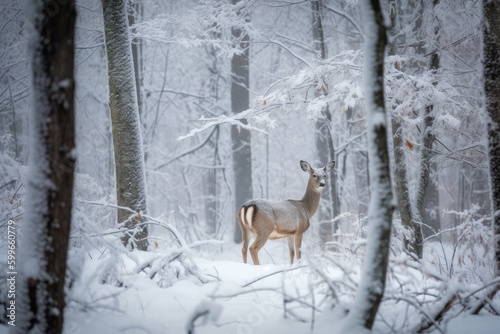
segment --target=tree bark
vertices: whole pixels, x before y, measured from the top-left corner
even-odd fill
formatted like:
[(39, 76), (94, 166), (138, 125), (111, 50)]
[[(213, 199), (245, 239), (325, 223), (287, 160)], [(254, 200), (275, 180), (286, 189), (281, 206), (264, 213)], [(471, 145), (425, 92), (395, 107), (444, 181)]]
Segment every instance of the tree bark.
[[(252, 166), (251, 143), (251, 136), (248, 130), (233, 125), (231, 129), (232, 151), (233, 159), (235, 208), (234, 215), (236, 218), (236, 213), (242, 204), (253, 197), (252, 182)], [(232, 36), (235, 42), (242, 51), (241, 54), (235, 54), (231, 61), (231, 71), (232, 75), (231, 90), (231, 100), (232, 112), (235, 114), (248, 109), (250, 96), (249, 91), (249, 36), (240, 27), (232, 27)], [(239, 244), (242, 240), (241, 231), (235, 218), (235, 228), (234, 241)], [(233, 5), (238, 3), (241, 0), (232, 0)], [(246, 124), (247, 120), (242, 120), (242, 123)]]
[[(144, 158), (136, 89), (129, 28), (127, 18), (126, 0), (103, 0), (104, 25), (108, 66), (108, 73), (110, 100), (110, 108), (112, 121), (115, 158), (117, 198), (117, 205), (127, 207), (137, 212), (143, 212), (147, 211)], [(131, 232), (127, 231), (122, 238), (124, 245), (141, 250), (147, 250), (148, 244), (148, 231), (147, 226), (143, 225)], [(144, 221), (140, 216), (131, 217), (127, 210), (118, 210), (118, 222), (131, 229)], [(129, 246), (130, 236), (133, 236), (133, 241)]]
[[(422, 258), (422, 235), (420, 223), (416, 221), (411, 204), (410, 193), (408, 185), (408, 176), (403, 136), (401, 122), (401, 116), (392, 114), (391, 119), (394, 156), (394, 164), (395, 188), (397, 197), (398, 209), (400, 216), (402, 226), (411, 233), (412, 237), (403, 236), (403, 244), (406, 249), (415, 253), (420, 258)], [(391, 23), (391, 34), (394, 40), (389, 45), (388, 55), (397, 55), (397, 39), (394, 37), (398, 35), (398, 10), (396, 0), (391, 0), (389, 3), (389, 16)]]
[[(408, 250), (413, 252), (418, 258), (422, 258), (422, 230), (420, 221), (412, 208), (410, 195), (410, 191), (408, 185), (408, 169), (406, 164), (405, 145), (403, 134), (403, 128), (401, 124), (402, 117), (392, 114), (391, 119), (392, 135), (394, 154), (394, 174), (396, 182), (396, 196), (398, 204), (398, 209), (401, 220), (401, 224), (412, 236), (403, 235), (403, 246)], [(389, 56), (393, 56), (397, 54), (398, 49), (396, 36), (398, 36), (398, 13), (397, 2), (394, 0), (389, 0), (389, 16), (391, 24), (391, 29), (392, 41), (388, 47), (388, 52)], [(399, 64), (393, 65), (400, 71)]]
[[(143, 40), (139, 39), (131, 44), (134, 69), (134, 75), (136, 86), (138, 106), (139, 115), (143, 117), (142, 92), (142, 66), (143, 68), (142, 59), (142, 41)], [(133, 26), (136, 22), (142, 20), (143, 10), (143, 3), (135, 3), (131, 5), (132, 12), (129, 13), (128, 18), (129, 26)]]
[(392, 128), (395, 166), (394, 173), (396, 185), (396, 192), (399, 212), (402, 226), (411, 233), (413, 237), (409, 238), (403, 235), (403, 242), (405, 249), (413, 252), (420, 258), (422, 257), (421, 238), (420, 239), (420, 243), (415, 242), (419, 239), (414, 236), (421, 235), (420, 228), (419, 230), (420, 225), (415, 222), (409, 194), (407, 170), (406, 163), (406, 159), (404, 151), (404, 141), (402, 135), (402, 128), (397, 116), (392, 119)]
[[(496, 278), (500, 277), (500, 0), (483, 0), (482, 7), (484, 18), (482, 28), (483, 67), (484, 85), (484, 102), (485, 110), (484, 114), (488, 140), (490, 187), (490, 191), (492, 207), (492, 222), (494, 246), (494, 258), (495, 264), (494, 273)], [(482, 309), (495, 295), (500, 289), (500, 284), (496, 284), (487, 289), (479, 303), (471, 309), (471, 313), (477, 315)]]
[[(32, 132), (30, 155), (30, 173), (28, 179), (28, 193), (27, 208), (23, 225), (23, 237), (20, 257), (21, 261), (19, 286), (16, 301), (18, 319), (16, 325), (13, 329), (13, 333), (61, 333), (63, 328), (65, 303), (65, 280), (71, 221), (73, 182), (75, 162), (74, 149), (74, 94), (75, 90), (74, 75), (74, 51), (76, 11), (74, 1), (66, 1), (54, 10), (53, 1), (31, 1), (36, 9), (34, 17), (35, 34), (32, 55), (33, 87)], [(15, 271), (15, 267), (8, 270)]]
[[(331, 121), (332, 117), (328, 104), (322, 112), (315, 125), (316, 129), (316, 151), (318, 158), (320, 164), (335, 160), (335, 150), (331, 130)], [(336, 179), (334, 175), (327, 180), (328, 193), (325, 199), (329, 202), (329, 206), (327, 210), (318, 210), (318, 217), (321, 222), (320, 224), (322, 244), (332, 240), (332, 235), (337, 229), (330, 221), (335, 217), (339, 215), (339, 209), (336, 182)], [(313, 42), (314, 48), (317, 53), (318, 58), (322, 60), (326, 60), (326, 46), (323, 27), (321, 9), (323, 5), (322, 0), (311, 0)], [(315, 92), (316, 97), (325, 96), (329, 93), (325, 82), (318, 83)]]
[(350, 321), (346, 321), (346, 326), (362, 326), (367, 329), (371, 329), (384, 293), (389, 252), (393, 210), (389, 155), (387, 141), (386, 118), (384, 83), (384, 66), (385, 50), (387, 43), (387, 34), (379, 0), (365, 0), (363, 4), (363, 18), (366, 25), (365, 50), (365, 100), (368, 117), (368, 132), (371, 198), (369, 208), (369, 227), (367, 247), (360, 284), (355, 298), (354, 305), (348, 316)]
[[(218, 181), (220, 174), (217, 168), (207, 170), (204, 175), (205, 207), (205, 218), (207, 226), (207, 231), (210, 236), (215, 237), (219, 226), (219, 216), (220, 218), (218, 192), (219, 194)], [(219, 115), (219, 103), (220, 97), (219, 89), (221, 82), (221, 65), (216, 50), (215, 46), (207, 46), (206, 50), (209, 61), (211, 64), (209, 68), (210, 76), (208, 84), (209, 94), (209, 108), (213, 111), (215, 115)], [(213, 151), (212, 166), (220, 165), (219, 148), (219, 140), (220, 128), (216, 126), (213, 136), (207, 143), (210, 151)], [(218, 32), (213, 35), (213, 39), (220, 39), (222, 35)], [(215, 22), (212, 26), (216, 26)]]
[[(495, 276), (500, 277), (500, 127), (500, 24), (500, 1), (496, 0), (483, 0), (483, 7), (484, 22), (483, 27), (483, 52), (484, 74), (485, 112), (488, 135), (488, 143), (490, 174), (491, 200), (492, 202), (492, 218), (494, 238), (496, 268), (495, 269)], [(500, 284), (496, 289), (500, 288)]]
[[(422, 132), (422, 145), (420, 159), (419, 178), (417, 192), (416, 205), (419, 222), (425, 223), (426, 194), (429, 183), (431, 165), (432, 147), (436, 137), (432, 129), (434, 120), (434, 105), (430, 105), (425, 108), (423, 129)], [(433, 74), (435, 75), (440, 66), (440, 56), (439, 51), (435, 51), (431, 56), (429, 67)], [(414, 230), (418, 254), (420, 259), (422, 256), (423, 239), (422, 230), (422, 224), (419, 228)], [(437, 42), (440, 30), (440, 26), (434, 18), (433, 22), (434, 26), (434, 35), (432, 38), (434, 44)], [(438, 4), (439, 0), (433, 0), (433, 12), (435, 6)], [(435, 80), (432, 85), (437, 85), (437, 80)]]

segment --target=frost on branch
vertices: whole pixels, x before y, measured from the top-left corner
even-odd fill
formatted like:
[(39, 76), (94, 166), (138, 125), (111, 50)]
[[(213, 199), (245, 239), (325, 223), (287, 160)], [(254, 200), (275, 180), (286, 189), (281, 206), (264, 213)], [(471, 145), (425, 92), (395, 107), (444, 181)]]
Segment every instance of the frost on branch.
[[(205, 45), (211, 45), (219, 56), (230, 58), (234, 55), (243, 52), (237, 47), (235, 47), (230, 39), (230, 32), (233, 27), (238, 27), (244, 30), (253, 40), (261, 34), (256, 30), (246, 21), (244, 17), (238, 14), (239, 11), (245, 11), (249, 5), (245, 0), (235, 5), (222, 1), (215, 1), (209, 6), (202, 4), (190, 9), (187, 9), (179, 13), (164, 14), (133, 26), (133, 38), (140, 38), (147, 42), (156, 42), (181, 45), (187, 48), (199, 47)], [(171, 38), (168, 36), (176, 36)]]
[[(179, 137), (180, 141), (219, 124), (235, 124), (254, 131), (266, 132), (264, 128), (272, 129), (277, 126), (272, 115), (276, 113), (295, 113), (302, 114), (309, 125), (313, 125), (326, 104), (336, 114), (341, 115), (349, 109), (359, 108), (363, 109), (365, 98), (362, 87), (362, 65), (365, 52), (359, 50), (355, 51), (347, 51), (320, 62), (312, 62), (295, 74), (276, 81), (252, 101), (251, 108), (233, 116), (222, 116), (214, 118), (199, 118), (203, 125), (195, 128), (189, 134)], [(421, 75), (414, 75), (399, 69), (410, 67), (405, 65), (416, 61), (414, 56), (387, 56), (385, 67), (385, 83), (387, 103), (393, 107), (391, 117), (400, 118), (406, 124), (412, 140), (416, 142), (418, 137), (418, 126), (422, 121), (417, 112), (432, 104), (439, 113), (435, 117), (435, 127), (440, 127), (443, 134), (455, 134), (461, 125), (459, 119), (468, 106), (467, 98), (447, 82), (441, 80), (435, 85), (435, 74), (428, 70)], [(314, 94), (317, 89), (325, 90), (325, 94)], [(240, 122), (241, 119), (247, 119), (250, 124), (246, 125)]]

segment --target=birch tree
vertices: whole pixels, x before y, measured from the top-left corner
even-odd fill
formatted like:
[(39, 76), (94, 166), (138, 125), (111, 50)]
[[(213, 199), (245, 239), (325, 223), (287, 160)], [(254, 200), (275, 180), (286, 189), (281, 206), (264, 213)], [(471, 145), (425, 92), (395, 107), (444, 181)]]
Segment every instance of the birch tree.
[(364, 70), (365, 82), (365, 98), (368, 117), (368, 134), (371, 196), (368, 215), (369, 223), (368, 240), (360, 284), (355, 299), (353, 307), (349, 313), (346, 330), (356, 331), (356, 326), (361, 326), (367, 329), (371, 329), (384, 293), (389, 251), (393, 208), (393, 199), (391, 186), (387, 140), (384, 83), (384, 66), (385, 50), (387, 43), (387, 33), (379, 0), (364, 0), (362, 8), (365, 27), (365, 66)]
[[(144, 157), (138, 108), (137, 95), (131, 47), (131, 41), (127, 17), (127, 0), (103, 0), (104, 25), (108, 66), (109, 93), (112, 124), (115, 162), (117, 199), (118, 206), (129, 208), (139, 213), (147, 210)], [(131, 248), (136, 247), (141, 250), (147, 250), (148, 244), (147, 238), (148, 234), (147, 226), (141, 224), (143, 220), (140, 215), (131, 216), (128, 211), (122, 209), (118, 211), (118, 223), (130, 228), (132, 232), (127, 231), (122, 240), (127, 247), (131, 235), (136, 240), (131, 243)], [(131, 229), (138, 224), (137, 228)]]
[[(73, 182), (75, 162), (74, 151), (74, 41), (76, 12), (74, 1), (66, 1), (54, 10), (53, 0), (32, 1), (35, 34), (31, 53), (33, 106), (31, 113), (31, 122), (30, 173), (28, 179), (28, 202), (23, 224), (22, 244), (19, 265), (20, 278), (18, 293), (16, 299), (18, 321), (13, 329), (13, 333), (61, 333), (63, 328), (65, 301), (65, 281), (69, 238), (71, 222)], [(14, 272), (15, 268), (8, 269)]]
[[(231, 134), (233, 157), (234, 185), (235, 206), (234, 217), (236, 217), (236, 212), (243, 203), (253, 197), (252, 184), (252, 167), (251, 144), (251, 136), (249, 130), (233, 125), (231, 128)], [(249, 61), (250, 47), (249, 43), (250, 39), (247, 33), (240, 27), (233, 27), (231, 30), (233, 39), (241, 51), (233, 56), (231, 60), (231, 72), (232, 76), (231, 87), (231, 104), (232, 112), (235, 114), (248, 109), (250, 104), (249, 83)], [(235, 228), (234, 241), (238, 243), (242, 241), (240, 230), (234, 218), (235, 224)], [(240, 0), (232, 0), (233, 5), (239, 4)], [(242, 123), (246, 124), (248, 122), (243, 119)]]

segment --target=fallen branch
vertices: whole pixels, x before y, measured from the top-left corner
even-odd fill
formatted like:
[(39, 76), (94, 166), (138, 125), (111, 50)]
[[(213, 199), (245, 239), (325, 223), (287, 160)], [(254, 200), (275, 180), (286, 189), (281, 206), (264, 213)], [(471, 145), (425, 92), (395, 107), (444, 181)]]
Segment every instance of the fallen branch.
[[(158, 271), (174, 260), (178, 260), (190, 274), (197, 278), (202, 284), (214, 281), (209, 277), (201, 273), (197, 266), (188, 256), (191, 249), (191, 247), (199, 246), (205, 244), (201, 242), (188, 245), (176, 227), (166, 222), (161, 219), (137, 212), (129, 208), (103, 202), (84, 201), (80, 201), (81, 203), (101, 206), (125, 210), (131, 213), (130, 219), (136, 216), (141, 216), (147, 219), (146, 221), (138, 224), (131, 228), (127, 228), (123, 226), (118, 229), (114, 229), (105, 233), (104, 235), (118, 233), (130, 233), (132, 239), (133, 241), (134, 235), (133, 230), (138, 229), (145, 225), (154, 225), (162, 227), (166, 229), (174, 236), (180, 247), (168, 254), (164, 254), (149, 260), (142, 264), (138, 264), (135, 270), (137, 272), (143, 271), (148, 267), (153, 268), (148, 275), (152, 280)], [(210, 240), (204, 243), (219, 243), (221, 242), (217, 240)], [(156, 266), (153, 266), (156, 261), (160, 261), (160, 265)], [(129, 253), (128, 257), (132, 257)]]
[(440, 322), (446, 313), (450, 310), (457, 298), (457, 292), (451, 292), (440, 301), (441, 306), (437, 308), (436, 312), (434, 312), (434, 316), (432, 316), (432, 319), (426, 318), (424, 320), (413, 332), (422, 333), (434, 325)]
[(492, 283), (487, 286), (486, 291), (483, 296), (483, 297), (479, 299), (478, 303), (471, 308), (470, 313), (470, 314), (474, 315), (478, 315), (481, 310), (487, 305), (489, 304), (490, 306), (493, 310), (498, 316), (498, 312), (490, 303), (490, 302), (498, 291), (500, 291), (500, 278), (496, 278)]

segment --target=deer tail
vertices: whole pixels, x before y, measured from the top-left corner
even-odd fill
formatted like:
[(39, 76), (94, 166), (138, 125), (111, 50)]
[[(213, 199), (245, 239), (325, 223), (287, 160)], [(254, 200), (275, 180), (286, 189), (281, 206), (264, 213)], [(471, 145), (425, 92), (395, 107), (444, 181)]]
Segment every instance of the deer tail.
[(245, 206), (242, 206), (239, 211), (238, 216), (240, 223), (249, 227), (252, 228), (252, 225), (253, 221), (256, 211), (256, 206), (254, 205), (249, 205)]

